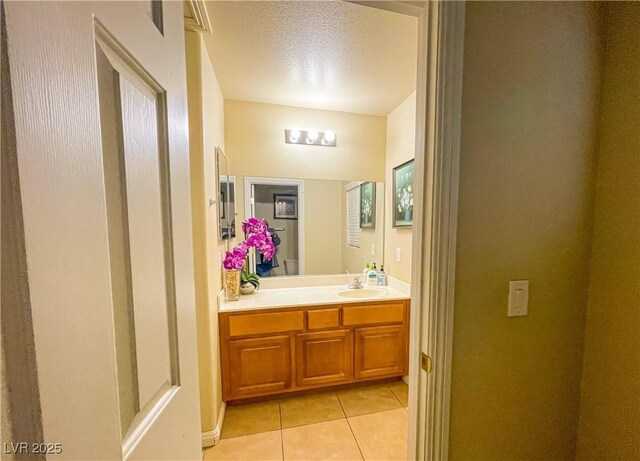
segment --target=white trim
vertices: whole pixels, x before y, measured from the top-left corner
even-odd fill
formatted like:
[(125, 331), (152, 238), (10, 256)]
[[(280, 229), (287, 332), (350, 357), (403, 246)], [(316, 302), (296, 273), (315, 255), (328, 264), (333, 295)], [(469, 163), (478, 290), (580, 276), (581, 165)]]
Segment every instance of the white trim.
[(219, 434), (215, 428), (214, 430), (201, 433), (202, 448), (209, 448), (214, 446), (218, 443), (219, 439)]
[(245, 219), (251, 215), (251, 184), (268, 185), (289, 185), (298, 187), (298, 263), (299, 275), (305, 275), (305, 207), (304, 180), (297, 179), (277, 178), (255, 177), (245, 176), (244, 182)]
[(352, 181), (344, 185), (344, 188), (345, 192), (350, 190), (359, 186), (364, 182), (362, 181)]
[(124, 459), (128, 459), (132, 453), (156, 420), (168, 406), (170, 402), (174, 399), (180, 387), (175, 385), (170, 387), (159, 399), (150, 406), (146, 413), (140, 412), (136, 416), (131, 424), (132, 429), (126, 435), (122, 444), (122, 450)]
[(223, 401), (220, 409), (216, 426), (212, 431), (202, 432), (201, 436), (202, 442), (202, 447), (206, 448), (214, 446), (218, 444), (220, 440), (222, 429), (224, 419), (226, 410), (226, 402)]
[(429, 350), (433, 360), (435, 372), (431, 388), (432, 401), (428, 401), (427, 411), (431, 411), (434, 417), (431, 436), (432, 446), (431, 459), (448, 459), (448, 452), (453, 330), (458, 203), (463, 65), (465, 14), (465, 4), (461, 2), (447, 2), (442, 7), (440, 20), (441, 32), (439, 54), (443, 62), (438, 70), (438, 91), (442, 102), (439, 106), (440, 113), (437, 117), (437, 130), (442, 136), (435, 139), (437, 152), (435, 169), (437, 194), (434, 198), (434, 222), (432, 228), (432, 251), (431, 264), (434, 269), (430, 283), (433, 288), (430, 304), (435, 307), (430, 310), (431, 318), (427, 320), (433, 329), (429, 334)]
[(206, 32), (211, 33), (212, 29), (211, 22), (206, 7), (205, 1), (201, 0), (185, 0), (186, 3), (191, 13), (191, 17), (184, 16), (184, 26), (186, 30), (198, 32)]
[[(425, 412), (424, 397), (426, 390), (423, 376), (418, 365), (420, 360), (421, 326), (421, 319), (423, 310), (428, 310), (428, 305), (423, 307), (422, 300), (423, 258), (413, 256), (411, 266), (411, 298), (409, 340), (409, 365), (408, 386), (409, 386), (407, 459), (423, 459), (423, 452), (425, 431)], [(425, 215), (429, 213), (425, 199), (425, 158), (426, 152), (425, 143), (427, 124), (427, 76), (429, 41), (427, 24), (428, 12), (425, 7), (418, 17), (418, 47), (416, 93), (416, 113), (414, 186), (414, 208), (412, 238), (412, 255), (421, 255), (425, 237), (423, 232)]]
[[(417, 259), (427, 261), (429, 266), (414, 274), (422, 274), (421, 283), (414, 283), (414, 292), (421, 292), (421, 312), (425, 314), (421, 320), (421, 346), (414, 345), (413, 356), (413, 370), (419, 374), (421, 394), (426, 399), (422, 403), (424, 410), (424, 436), (419, 438), (416, 454), (420, 460), (446, 460), (448, 456), (451, 362), (453, 327), (459, 166), (462, 84), (465, 2), (430, 2), (428, 6), (425, 38), (427, 62), (427, 100), (432, 102), (427, 109), (424, 166), (426, 172), (423, 209), (425, 217), (431, 218), (423, 222), (424, 240)], [(419, 369), (419, 355), (422, 351), (432, 358), (433, 369), (429, 375)]]
[(424, 2), (395, 1), (387, 0), (357, 1), (357, 0), (346, 0), (353, 3), (380, 9), (397, 13), (416, 17), (420, 17), (423, 7), (420, 5)]

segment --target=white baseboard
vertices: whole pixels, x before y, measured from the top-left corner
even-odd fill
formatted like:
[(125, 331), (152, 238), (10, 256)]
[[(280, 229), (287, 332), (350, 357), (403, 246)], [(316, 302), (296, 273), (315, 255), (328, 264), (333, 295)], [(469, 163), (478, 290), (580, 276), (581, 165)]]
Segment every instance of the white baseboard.
[(402, 380), (406, 383), (405, 384), (409, 385), (409, 376), (403, 376)]
[(205, 448), (211, 447), (217, 444), (220, 440), (225, 413), (226, 407), (226, 402), (223, 401), (220, 410), (216, 426), (213, 431), (202, 432), (201, 436), (202, 440), (202, 447)]

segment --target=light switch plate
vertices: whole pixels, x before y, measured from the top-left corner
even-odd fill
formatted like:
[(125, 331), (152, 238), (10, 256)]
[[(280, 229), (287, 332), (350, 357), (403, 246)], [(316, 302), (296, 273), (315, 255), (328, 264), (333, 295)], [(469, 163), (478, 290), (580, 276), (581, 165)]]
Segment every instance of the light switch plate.
[(402, 260), (402, 251), (401, 247), (397, 247), (396, 250), (396, 262), (400, 263)]
[(370, 253), (371, 256), (375, 256), (375, 244), (372, 243), (371, 245), (371, 249)]
[(509, 284), (508, 317), (523, 316), (529, 315), (528, 314), (529, 280), (520, 280), (516, 281), (510, 281)]

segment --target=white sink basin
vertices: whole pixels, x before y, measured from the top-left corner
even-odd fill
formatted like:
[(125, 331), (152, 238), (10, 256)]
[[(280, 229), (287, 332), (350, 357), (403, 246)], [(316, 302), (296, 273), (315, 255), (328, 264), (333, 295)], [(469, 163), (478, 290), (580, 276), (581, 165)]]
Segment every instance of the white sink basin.
[(386, 292), (384, 289), (374, 288), (350, 289), (345, 289), (341, 288), (333, 291), (334, 293), (341, 297), (355, 299), (368, 299), (379, 298), (385, 296)]

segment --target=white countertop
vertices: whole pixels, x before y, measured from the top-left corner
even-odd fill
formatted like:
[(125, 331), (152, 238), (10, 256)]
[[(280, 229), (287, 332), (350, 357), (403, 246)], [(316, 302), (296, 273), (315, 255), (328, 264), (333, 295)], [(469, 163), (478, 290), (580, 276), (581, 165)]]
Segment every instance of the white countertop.
[[(263, 283), (263, 287), (252, 295), (241, 295), (240, 301), (224, 301), (224, 295), (219, 296), (219, 312), (229, 312), (276, 308), (303, 306), (312, 306), (334, 304), (345, 304), (377, 301), (400, 300), (409, 299), (409, 285), (403, 282), (389, 278), (389, 286), (364, 286), (364, 289), (371, 289), (375, 290), (376, 297), (350, 298), (339, 295), (338, 291), (347, 291), (347, 284), (353, 281), (354, 274), (349, 277), (339, 276), (350, 282), (337, 285), (335, 284), (337, 276), (324, 279), (329, 283), (335, 283), (331, 285), (318, 285), (324, 280), (316, 278), (308, 284), (316, 286), (300, 286), (300, 280), (292, 281), (293, 286), (278, 288), (265, 288)], [(365, 277), (360, 277), (362, 281)]]

